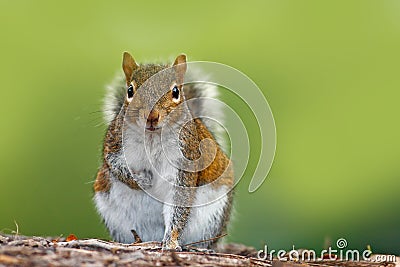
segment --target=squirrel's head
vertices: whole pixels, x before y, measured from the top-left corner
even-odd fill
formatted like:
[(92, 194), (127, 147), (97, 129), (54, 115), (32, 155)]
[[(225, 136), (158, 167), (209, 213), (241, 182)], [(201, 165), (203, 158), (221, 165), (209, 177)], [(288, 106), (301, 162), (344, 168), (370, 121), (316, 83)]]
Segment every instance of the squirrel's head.
[(130, 54), (126, 52), (123, 55), (123, 61), (122, 65), (126, 80), (126, 93), (124, 106), (126, 109), (126, 118), (129, 123), (133, 123), (149, 132), (153, 132), (159, 130), (167, 121), (178, 121), (184, 112), (182, 108), (184, 99), (183, 88), (184, 77), (187, 70), (186, 57), (183, 53), (177, 57), (172, 65), (158, 65), (154, 64), (138, 65)]

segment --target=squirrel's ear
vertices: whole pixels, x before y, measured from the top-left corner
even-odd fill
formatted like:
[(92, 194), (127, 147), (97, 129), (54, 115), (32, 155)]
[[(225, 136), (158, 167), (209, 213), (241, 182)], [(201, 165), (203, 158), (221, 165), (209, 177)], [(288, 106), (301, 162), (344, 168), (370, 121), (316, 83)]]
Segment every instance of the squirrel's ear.
[(185, 74), (187, 69), (186, 59), (186, 55), (184, 54), (180, 54), (175, 60), (173, 66), (174, 67), (177, 74), (177, 82), (179, 83), (183, 83)]
[(124, 52), (123, 55), (123, 60), (122, 67), (126, 77), (126, 81), (128, 85), (131, 82), (133, 71), (138, 68), (138, 66), (133, 58), (128, 52)]

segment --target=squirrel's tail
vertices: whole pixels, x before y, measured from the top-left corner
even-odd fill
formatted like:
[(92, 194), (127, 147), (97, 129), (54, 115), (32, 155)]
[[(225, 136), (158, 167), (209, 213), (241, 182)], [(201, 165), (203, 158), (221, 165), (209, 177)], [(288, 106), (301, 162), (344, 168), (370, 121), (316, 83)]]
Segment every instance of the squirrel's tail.
[(106, 94), (103, 103), (103, 112), (104, 120), (108, 126), (120, 111), (122, 107), (125, 100), (126, 94), (126, 86), (125, 77), (118, 73), (115, 77), (111, 83), (106, 86)]

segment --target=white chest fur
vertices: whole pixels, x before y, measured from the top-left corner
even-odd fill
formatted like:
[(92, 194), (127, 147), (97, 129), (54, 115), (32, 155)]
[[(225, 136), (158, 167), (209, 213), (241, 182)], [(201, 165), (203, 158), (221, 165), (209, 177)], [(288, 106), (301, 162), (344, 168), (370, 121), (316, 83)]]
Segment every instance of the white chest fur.
[(123, 243), (130, 243), (135, 241), (131, 229), (135, 230), (144, 241), (158, 240), (161, 241), (164, 234), (164, 220), (161, 215), (163, 210), (163, 204), (149, 196), (146, 192), (139, 190), (133, 190), (121, 182), (115, 179), (108, 193), (96, 193), (95, 197), (95, 201), (98, 211), (104, 219), (105, 223), (110, 231), (111, 236), (116, 240)]

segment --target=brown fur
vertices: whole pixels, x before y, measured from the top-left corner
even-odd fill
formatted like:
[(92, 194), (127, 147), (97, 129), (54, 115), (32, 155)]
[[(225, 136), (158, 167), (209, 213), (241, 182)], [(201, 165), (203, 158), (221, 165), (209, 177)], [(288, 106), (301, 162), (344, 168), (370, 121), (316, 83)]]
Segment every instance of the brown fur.
[[(121, 150), (122, 146), (122, 132), (124, 112), (122, 112), (116, 116), (116, 117), (111, 123), (107, 131), (104, 142), (103, 151), (103, 164), (98, 173), (94, 185), (94, 192), (108, 192), (111, 186), (110, 182), (110, 167), (107, 161), (107, 155), (111, 153), (117, 153)], [(116, 177), (119, 179), (131, 188), (137, 190), (141, 190), (138, 184), (134, 180), (130, 179), (126, 179), (123, 177)], [(123, 104), (127, 105), (128, 103)]]
[(105, 163), (103, 163), (103, 164), (99, 171), (98, 171), (96, 179), (94, 185), (94, 191), (97, 192), (108, 192), (110, 189), (111, 185), (110, 178), (110, 174), (109, 169)]
[[(199, 186), (210, 183), (215, 182), (213, 185), (216, 186), (220, 186), (224, 185), (231, 186), (233, 183), (233, 172), (232, 163), (224, 153), (216, 142), (215, 139), (205, 126), (200, 119), (195, 119), (196, 129), (199, 135), (200, 140), (208, 138), (214, 141), (217, 146), (217, 151), (215, 157), (210, 165), (204, 170), (200, 171), (197, 185)], [(206, 151), (203, 156), (206, 157), (210, 157), (214, 155), (210, 151)], [(213, 159), (207, 159), (211, 161)]]

